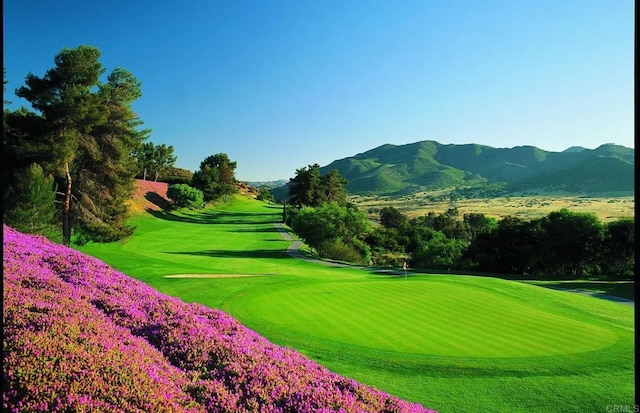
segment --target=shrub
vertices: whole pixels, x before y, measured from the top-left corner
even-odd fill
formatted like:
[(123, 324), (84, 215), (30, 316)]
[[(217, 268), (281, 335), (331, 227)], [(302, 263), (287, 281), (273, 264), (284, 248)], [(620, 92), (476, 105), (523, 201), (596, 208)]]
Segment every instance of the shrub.
[(362, 243), (345, 243), (340, 239), (335, 239), (333, 240), (326, 240), (321, 243), (318, 248), (318, 253), (323, 256), (332, 259), (351, 263), (368, 264), (370, 263), (370, 253), (369, 255), (367, 246)]
[(202, 208), (204, 202), (203, 193), (198, 189), (192, 187), (186, 184), (175, 184), (169, 186), (167, 190), (167, 196), (176, 208), (184, 208), (195, 209)]

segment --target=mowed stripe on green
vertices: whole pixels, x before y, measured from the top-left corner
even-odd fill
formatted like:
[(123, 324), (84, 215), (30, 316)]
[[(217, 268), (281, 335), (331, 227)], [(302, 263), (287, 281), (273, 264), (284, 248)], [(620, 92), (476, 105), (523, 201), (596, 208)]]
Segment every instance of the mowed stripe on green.
[(247, 311), (254, 313), (261, 320), (304, 335), (313, 335), (340, 342), (392, 351), (435, 355), (477, 357), (522, 357), (558, 355), (591, 351), (613, 344), (618, 339), (615, 334), (604, 328), (534, 308), (526, 303), (475, 288), (473, 285), (463, 286), (447, 282), (447, 277), (433, 276), (438, 282), (420, 278), (402, 282), (398, 280), (373, 281), (364, 279), (356, 282), (316, 283), (300, 287), (286, 288), (250, 297), (247, 301)]

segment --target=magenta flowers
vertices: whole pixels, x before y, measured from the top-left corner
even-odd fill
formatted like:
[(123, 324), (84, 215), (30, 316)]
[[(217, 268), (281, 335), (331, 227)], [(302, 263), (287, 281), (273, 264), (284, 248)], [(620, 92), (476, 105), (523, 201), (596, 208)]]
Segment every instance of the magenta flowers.
[(4, 411), (153, 412), (428, 412), (432, 411), (333, 373), (297, 352), (271, 343), (223, 312), (196, 304), (188, 304), (155, 291), (146, 285), (115, 270), (98, 260), (40, 237), (22, 234), (5, 226), (3, 271), (4, 287), (4, 334), (3, 407)]

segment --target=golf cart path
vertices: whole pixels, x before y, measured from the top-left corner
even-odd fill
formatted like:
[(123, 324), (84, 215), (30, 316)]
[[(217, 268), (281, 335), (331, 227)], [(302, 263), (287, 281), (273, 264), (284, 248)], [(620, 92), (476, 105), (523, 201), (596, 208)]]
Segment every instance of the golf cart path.
[[(401, 275), (405, 273), (399, 270), (378, 268), (346, 264), (329, 261), (325, 261), (309, 257), (303, 254), (299, 250), (303, 243), (302, 241), (294, 240), (289, 233), (280, 222), (273, 223), (285, 241), (292, 241), (292, 244), (287, 248), (287, 252), (291, 257), (323, 265), (334, 267), (346, 267), (366, 270), (393, 275)], [(576, 289), (569, 289), (557, 287), (545, 287), (557, 290), (570, 292), (590, 296), (615, 302), (628, 306), (635, 307), (635, 302), (625, 298)]]

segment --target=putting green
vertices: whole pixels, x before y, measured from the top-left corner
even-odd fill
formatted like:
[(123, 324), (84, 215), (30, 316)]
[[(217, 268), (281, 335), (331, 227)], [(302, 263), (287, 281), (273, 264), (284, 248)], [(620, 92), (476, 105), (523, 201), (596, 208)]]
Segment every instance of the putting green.
[(461, 285), (458, 280), (447, 281), (447, 276), (406, 280), (392, 279), (369, 279), (328, 283), (317, 283), (254, 295), (246, 298), (245, 309), (263, 321), (300, 334), (343, 343), (389, 351), (432, 355), (474, 357), (530, 357), (563, 355), (597, 350), (616, 343), (617, 335), (607, 329), (581, 321), (547, 312), (516, 299), (471, 285)]

